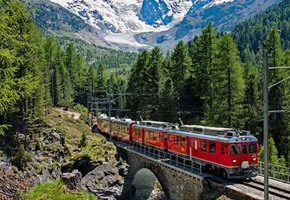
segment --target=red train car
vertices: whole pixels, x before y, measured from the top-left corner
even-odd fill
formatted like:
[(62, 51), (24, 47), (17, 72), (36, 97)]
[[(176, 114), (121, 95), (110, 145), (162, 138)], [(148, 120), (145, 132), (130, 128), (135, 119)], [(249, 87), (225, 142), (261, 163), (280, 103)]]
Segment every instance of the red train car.
[(172, 129), (167, 132), (168, 138), (167, 142), (168, 150), (169, 152), (173, 152), (185, 156), (183, 155), (189, 156), (190, 154), (190, 138), (192, 134), (187, 132), (183, 132), (179, 130), (175, 129), (176, 130)]
[(147, 121), (141, 121), (132, 125), (132, 141), (135, 142), (140, 143), (162, 149), (167, 149), (167, 140), (166, 135), (167, 129), (165, 128), (169, 125), (167, 122)]
[(116, 119), (112, 120), (112, 137), (115, 138), (122, 140), (131, 141), (131, 132), (132, 126), (135, 122), (130, 119)]
[(226, 178), (234, 179), (247, 178), (251, 178), (257, 176), (258, 158), (258, 153), (259, 147), (257, 139), (247, 131), (240, 131), (229, 128), (206, 127), (206, 126), (187, 125), (179, 127), (184, 131), (188, 130), (193, 134), (190, 137), (190, 154), (191, 158), (197, 160), (202, 163), (203, 166), (210, 170), (213, 170), (222, 175)]

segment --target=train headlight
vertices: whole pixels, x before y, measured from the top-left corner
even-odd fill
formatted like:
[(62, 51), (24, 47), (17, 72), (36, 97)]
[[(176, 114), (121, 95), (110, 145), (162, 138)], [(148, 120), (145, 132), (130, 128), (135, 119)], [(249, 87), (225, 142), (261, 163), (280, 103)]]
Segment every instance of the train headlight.
[(232, 160), (233, 163), (236, 163), (236, 160)]
[(256, 158), (254, 156), (253, 161), (256, 161)]

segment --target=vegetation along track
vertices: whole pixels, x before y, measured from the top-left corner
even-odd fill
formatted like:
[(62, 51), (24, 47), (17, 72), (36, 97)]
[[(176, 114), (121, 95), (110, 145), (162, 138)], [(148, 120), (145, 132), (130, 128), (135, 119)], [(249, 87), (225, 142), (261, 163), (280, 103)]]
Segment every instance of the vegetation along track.
[[(285, 199), (289, 199), (290, 200), (290, 194), (289, 190), (285, 189), (282, 188), (277, 186), (269, 185), (269, 194), (273, 195), (277, 197)], [(243, 181), (243, 184), (252, 188), (262, 191), (264, 191), (264, 183), (256, 180), (252, 180), (251, 182)]]

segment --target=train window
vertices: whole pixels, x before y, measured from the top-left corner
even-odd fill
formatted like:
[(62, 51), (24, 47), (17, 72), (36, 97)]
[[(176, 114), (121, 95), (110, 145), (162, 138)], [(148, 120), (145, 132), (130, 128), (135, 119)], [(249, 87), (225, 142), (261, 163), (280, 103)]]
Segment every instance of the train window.
[(159, 140), (162, 140), (163, 138), (163, 133), (159, 132)]
[(153, 139), (156, 140), (157, 140), (157, 135), (155, 131), (153, 134)]
[(232, 144), (230, 147), (230, 151), (231, 155), (241, 154), (240, 153), (240, 145), (236, 144)]
[(198, 143), (196, 138), (194, 142), (195, 150), (199, 149), (198, 148)]
[(174, 136), (174, 144), (176, 144), (177, 146), (178, 142), (178, 136)]
[(149, 133), (147, 129), (145, 133), (146, 135), (146, 139), (150, 138), (149, 137)]
[(257, 151), (257, 147), (255, 143), (251, 143), (250, 145), (249, 143), (249, 153), (256, 153)]
[(151, 140), (153, 137), (153, 132), (149, 132), (150, 136), (149, 137)]
[(221, 151), (222, 149), (222, 154), (228, 154), (228, 145), (224, 144), (222, 144), (222, 148)]
[(207, 141), (205, 140), (201, 140), (201, 150), (206, 152), (207, 150)]
[(211, 142), (209, 143), (210, 149), (210, 153), (216, 153), (216, 143), (215, 142)]
[(242, 150), (243, 154), (247, 154), (247, 145), (245, 144), (242, 145)]
[(181, 137), (181, 144), (179, 144), (183, 147), (185, 147), (185, 143), (186, 139), (183, 137)]
[(164, 139), (167, 140), (168, 138), (168, 133), (164, 133)]

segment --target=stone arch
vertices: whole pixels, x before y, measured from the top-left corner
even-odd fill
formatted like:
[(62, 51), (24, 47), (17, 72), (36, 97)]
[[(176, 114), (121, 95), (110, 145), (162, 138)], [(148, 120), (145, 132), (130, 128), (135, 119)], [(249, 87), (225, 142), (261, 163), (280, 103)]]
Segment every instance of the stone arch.
[(148, 199), (150, 196), (152, 199), (152, 195), (153, 191), (157, 192), (161, 192), (161, 193), (160, 197), (164, 197), (166, 196), (163, 189), (162, 184), (162, 180), (161, 182), (153, 171), (145, 167), (140, 169), (135, 173), (134, 177), (134, 181), (133, 179), (132, 184), (134, 186), (135, 192), (135, 198), (133, 199)]
[(189, 181), (186, 181), (183, 186), (183, 192), (182, 190), (183, 196), (183, 200), (198, 200), (199, 198), (199, 193), (198, 188), (194, 185), (195, 184)]
[(200, 199), (200, 193), (202, 189), (202, 184), (201, 179), (198, 175), (194, 177), (172, 167), (165, 163), (153, 160), (147, 157), (135, 152), (130, 151), (130, 149), (124, 149), (128, 157), (128, 161), (129, 167), (128, 173), (125, 179), (121, 197), (122, 199), (127, 200), (131, 198), (136, 193), (136, 189), (133, 184), (132, 184), (138, 171), (144, 168), (150, 170), (155, 176), (159, 182), (163, 191), (165, 195), (166, 199), (175, 200)]

